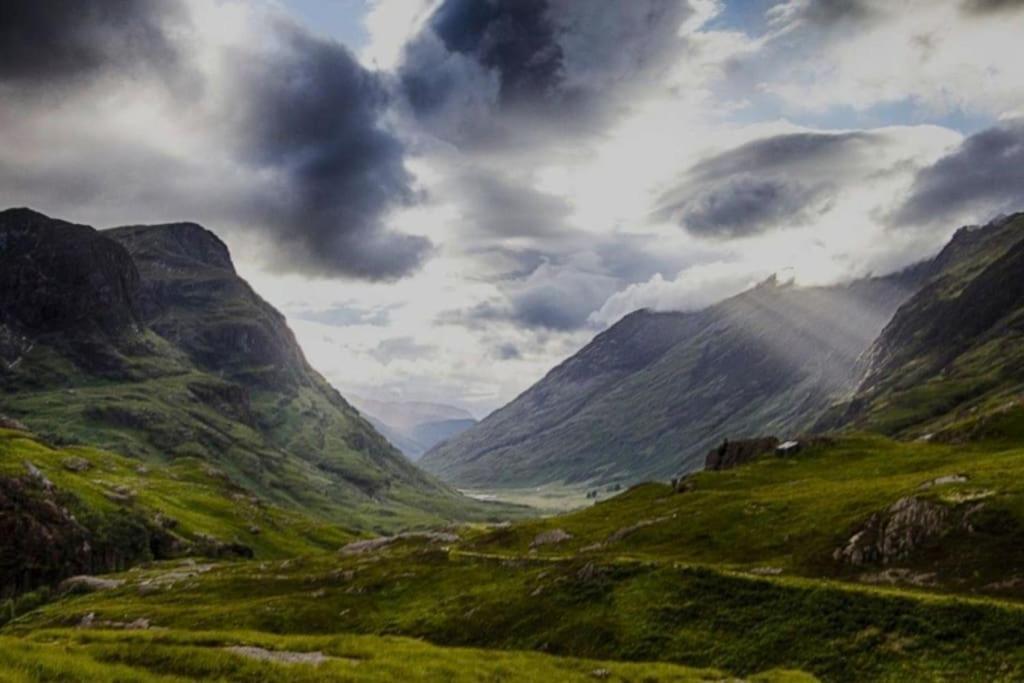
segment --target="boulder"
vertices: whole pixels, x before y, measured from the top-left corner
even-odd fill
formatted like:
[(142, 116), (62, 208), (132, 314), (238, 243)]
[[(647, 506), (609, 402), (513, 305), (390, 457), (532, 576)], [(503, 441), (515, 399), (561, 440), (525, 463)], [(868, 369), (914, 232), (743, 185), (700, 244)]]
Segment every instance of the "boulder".
[(64, 469), (70, 472), (77, 473), (81, 473), (87, 471), (92, 468), (92, 463), (86, 459), (76, 456), (73, 456), (62, 459), (61, 464)]
[(562, 529), (554, 529), (537, 534), (530, 545), (530, 548), (535, 548), (547, 545), (554, 545), (573, 539), (573, 535)]
[(899, 500), (883, 512), (873, 514), (861, 528), (853, 534), (843, 546), (835, 550), (832, 557), (837, 561), (855, 566), (879, 563), (884, 565), (905, 559), (921, 547), (939, 540), (955, 526), (951, 509), (944, 505), (914, 497), (906, 497)]
[(125, 583), (124, 580), (104, 578), (96, 576), (86, 575), (81, 575), (68, 578), (60, 583), (58, 590), (63, 593), (86, 593), (116, 589), (120, 587)]
[(0, 415), (0, 429), (8, 429), (28, 432), (29, 430), (25, 424), (19, 421), (1, 414)]

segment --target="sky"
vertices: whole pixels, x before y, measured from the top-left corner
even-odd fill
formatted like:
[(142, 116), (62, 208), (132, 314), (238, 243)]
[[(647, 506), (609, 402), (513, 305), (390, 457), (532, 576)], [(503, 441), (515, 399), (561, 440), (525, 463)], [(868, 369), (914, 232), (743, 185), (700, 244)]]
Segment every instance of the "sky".
[(228, 243), (240, 274), (286, 315), (311, 363), (344, 393), (376, 399), (430, 401), (460, 406), (480, 417), (506, 403), (621, 317), (635, 309), (691, 310), (712, 304), (779, 272), (801, 284), (828, 284), (898, 269), (934, 254), (957, 228), (1024, 207), (1024, 4), (1019, 0), (69, 0), (12, 0), (0, 17), (0, 206), (24, 206), (95, 227), (191, 220), (205, 225)]

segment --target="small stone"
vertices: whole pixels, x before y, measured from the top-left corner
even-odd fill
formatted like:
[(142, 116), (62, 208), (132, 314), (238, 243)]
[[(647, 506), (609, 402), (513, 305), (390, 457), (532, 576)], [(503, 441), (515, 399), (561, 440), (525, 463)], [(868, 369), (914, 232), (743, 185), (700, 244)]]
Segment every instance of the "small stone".
[(61, 464), (65, 470), (75, 473), (81, 473), (87, 471), (92, 468), (92, 463), (85, 459), (77, 456), (73, 456), (62, 459)]

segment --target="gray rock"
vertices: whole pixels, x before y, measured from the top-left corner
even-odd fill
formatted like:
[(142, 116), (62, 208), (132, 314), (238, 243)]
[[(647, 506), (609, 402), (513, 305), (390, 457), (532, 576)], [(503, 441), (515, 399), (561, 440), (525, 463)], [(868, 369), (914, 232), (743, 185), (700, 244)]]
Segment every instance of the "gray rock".
[(32, 463), (30, 461), (26, 460), (24, 464), (29, 476), (37, 482), (44, 488), (51, 491), (54, 487), (53, 483)]
[(547, 545), (555, 545), (572, 539), (573, 535), (561, 529), (553, 529), (539, 534), (534, 538), (530, 545), (531, 549)]
[(125, 582), (120, 579), (112, 579), (86, 575), (80, 575), (66, 579), (60, 583), (58, 590), (61, 592), (92, 592), (110, 590), (121, 587)]
[(61, 464), (64, 469), (70, 472), (81, 473), (87, 471), (92, 468), (92, 463), (83, 458), (76, 456), (73, 456), (62, 459)]
[(19, 421), (1, 414), (0, 415), (0, 428), (28, 432), (29, 430), (25, 424)]
[(888, 564), (905, 559), (923, 545), (938, 540), (954, 527), (952, 511), (947, 506), (914, 497), (905, 497), (895, 503), (883, 513), (874, 513), (859, 531), (853, 534), (845, 544), (833, 553), (833, 558), (838, 561), (856, 566), (874, 563)]
[(319, 666), (332, 658), (318, 651), (308, 652), (277, 651), (251, 646), (230, 646), (223, 649), (229, 652), (243, 657), (260, 661), (270, 661), (285, 664), (306, 664), (314, 666)]

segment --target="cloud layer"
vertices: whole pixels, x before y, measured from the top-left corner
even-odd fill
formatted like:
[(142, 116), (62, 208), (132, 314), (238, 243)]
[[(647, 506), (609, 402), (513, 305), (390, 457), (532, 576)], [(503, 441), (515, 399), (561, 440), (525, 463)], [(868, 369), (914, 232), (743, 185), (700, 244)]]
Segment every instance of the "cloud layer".
[[(50, 210), (84, 220), (152, 220), (172, 211), (210, 223), (217, 229), (249, 234), (267, 245), (262, 257), (272, 267), (314, 275), (389, 281), (416, 271), (430, 250), (428, 238), (399, 233), (385, 223), (390, 212), (411, 202), (416, 190), (404, 164), (405, 146), (384, 124), (391, 98), (381, 76), (365, 69), (344, 45), (320, 37), (273, 11), (246, 14), (244, 29), (232, 40), (208, 32), (219, 30), (176, 1), (59, 2), (50, 0), (38, 3), (17, 2), (0, 24), (0, 90), (6, 95), (0, 112), (23, 140), (62, 140), (60, 145), (27, 146), (17, 163), (0, 163), (6, 187), (30, 190)], [(148, 135), (127, 133), (142, 122), (155, 126)]]
[(782, 271), (804, 283), (825, 283), (898, 268), (932, 253), (958, 225), (1024, 207), (1024, 83), (1018, 26), (1024, 3), (1007, 0), (885, 2), (881, 0), (369, 0), (366, 46), (346, 46), (288, 14), (290, 0), (15, 0), (0, 19), (0, 116), (6, 137), (0, 155), (0, 205), (24, 205), (95, 225), (199, 220), (225, 237), (246, 277), (288, 315), (311, 359), (342, 389), (366, 396), (450, 401), (484, 413), (511, 398), (606, 326), (640, 306), (679, 311), (702, 307)]

